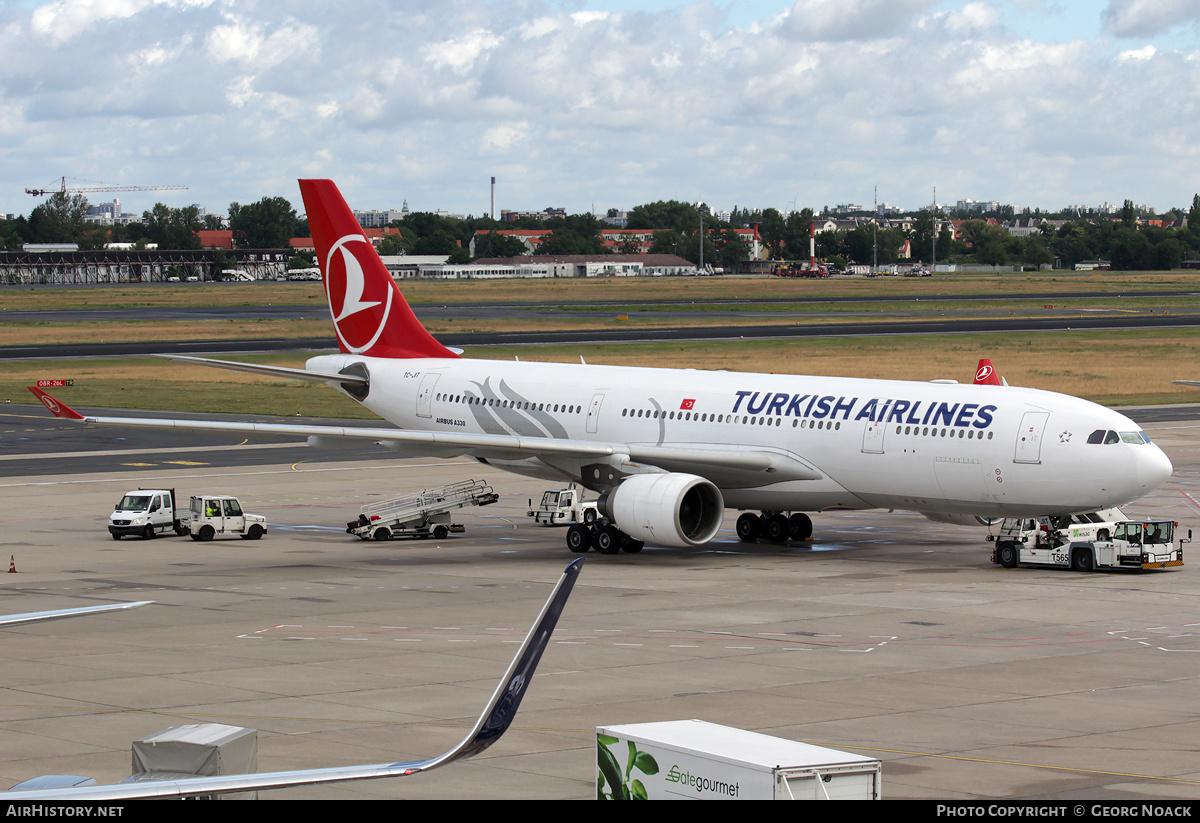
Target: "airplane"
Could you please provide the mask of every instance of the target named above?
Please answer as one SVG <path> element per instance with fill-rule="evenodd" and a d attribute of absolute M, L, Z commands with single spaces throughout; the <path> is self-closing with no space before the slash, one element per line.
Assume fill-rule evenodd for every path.
<path fill-rule="evenodd" d="M 188 778 L 155 779 L 152 775 L 134 782 L 104 785 L 78 785 L 0 792 L 0 798 L 11 803 L 23 803 L 33 800 L 88 801 L 113 801 L 138 799 L 207 797 L 227 793 L 264 790 L 414 775 L 481 753 L 499 740 L 513 721 L 577 578 L 584 559 L 579 557 L 566 567 L 474 726 L 462 741 L 441 755 L 423 760 L 366 765 Z M 125 605 L 130 609 L 143 603 Z M 76 781 L 87 778 L 69 778 Z"/>
<path fill-rule="evenodd" d="M 813 531 L 809 512 L 849 509 L 898 509 L 918 512 L 935 521 L 971 525 L 998 517 L 1058 516 L 1116 507 L 1153 491 L 1172 474 L 1171 462 L 1134 421 L 1116 411 L 1067 395 L 1027 388 L 814 376 L 469 359 L 443 346 L 419 323 L 332 180 L 300 180 L 340 353 L 315 356 L 301 370 L 172 355 L 187 362 L 331 385 L 399 428 L 369 429 L 83 416 L 33 386 L 31 390 L 56 415 L 95 425 L 308 437 L 313 446 L 351 440 L 381 442 L 409 456 L 470 457 L 497 468 L 558 483 L 572 482 L 598 493 L 601 517 L 596 524 L 571 526 L 565 536 L 572 551 L 639 552 L 645 543 L 684 548 L 707 544 L 720 530 L 726 508 L 741 510 L 736 533 L 745 541 L 807 539 Z"/>

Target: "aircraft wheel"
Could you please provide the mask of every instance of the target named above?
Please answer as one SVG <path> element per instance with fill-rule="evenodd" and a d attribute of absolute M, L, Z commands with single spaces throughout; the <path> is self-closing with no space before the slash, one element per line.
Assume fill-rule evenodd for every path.
<path fill-rule="evenodd" d="M 787 541 L 790 534 L 790 525 L 787 517 L 781 514 L 776 514 L 769 518 L 766 524 L 766 536 L 771 542 L 778 543 L 783 543 Z"/>
<path fill-rule="evenodd" d="M 745 542 L 754 542 L 757 540 L 760 523 L 760 517 L 752 513 L 744 513 L 738 519 L 736 525 L 736 531 L 739 539 Z"/>
<path fill-rule="evenodd" d="M 199 540 L 205 542 L 211 541 L 215 535 L 215 531 L 213 527 L 208 525 L 205 525 L 200 529 L 198 537 Z"/>
<path fill-rule="evenodd" d="M 584 525 L 593 526 L 597 518 L 597 510 L 589 508 L 584 510 L 583 519 Z"/>
<path fill-rule="evenodd" d="M 789 519 L 790 534 L 791 540 L 807 540 L 812 537 L 813 529 L 813 524 L 810 517 L 803 513 L 793 513 Z"/>
<path fill-rule="evenodd" d="M 593 540 L 596 550 L 602 554 L 610 555 L 618 553 L 620 549 L 620 535 L 616 528 L 609 526 L 605 526 L 598 529 Z"/>
<path fill-rule="evenodd" d="M 1072 569 L 1082 572 L 1090 572 L 1094 571 L 1094 558 L 1091 549 L 1082 547 L 1074 550 L 1072 557 Z"/>
<path fill-rule="evenodd" d="M 1015 568 L 1018 564 L 1019 553 L 1017 546 L 1011 542 L 1005 542 L 997 545 L 996 552 L 997 561 L 1003 568 Z"/>
<path fill-rule="evenodd" d="M 448 528 L 444 525 L 437 525 L 433 531 L 433 537 L 438 540 L 443 540 L 448 536 L 449 532 Z"/>
<path fill-rule="evenodd" d="M 1100 529 L 1097 534 L 1097 540 L 1107 542 L 1110 538 L 1110 532 L 1106 529 Z"/>
<path fill-rule="evenodd" d="M 644 547 L 644 542 L 630 538 L 622 545 L 622 550 L 627 553 L 640 553 Z"/>
<path fill-rule="evenodd" d="M 390 529 L 386 527 L 379 527 L 374 532 L 372 536 L 375 541 L 386 541 L 391 539 L 392 533 Z"/>
<path fill-rule="evenodd" d="M 144 528 L 141 535 L 143 540 L 149 540 L 154 538 L 155 534 L 153 526 L 148 523 Z"/>
<path fill-rule="evenodd" d="M 575 553 L 586 553 L 591 548 L 592 538 L 590 533 L 587 527 L 576 523 L 567 530 L 566 541 L 568 549 Z"/>

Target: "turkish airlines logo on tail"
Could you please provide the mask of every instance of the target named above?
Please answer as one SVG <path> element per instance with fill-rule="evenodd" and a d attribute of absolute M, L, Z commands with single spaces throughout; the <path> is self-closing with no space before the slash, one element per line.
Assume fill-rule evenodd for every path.
<path fill-rule="evenodd" d="M 57 416 L 61 412 L 61 408 L 57 402 L 47 394 L 41 394 L 37 396 L 45 406 L 53 413 Z"/>
<path fill-rule="evenodd" d="M 984 364 L 978 369 L 975 381 L 977 383 L 986 381 L 990 378 L 994 371 L 994 370 L 991 364 Z"/>
<path fill-rule="evenodd" d="M 390 278 L 383 279 L 375 277 L 368 281 L 365 270 L 378 265 L 378 260 L 370 243 L 364 236 L 352 234 L 341 237 L 330 249 L 325 262 L 325 278 L 329 305 L 338 337 L 346 349 L 356 354 L 369 350 L 378 340 L 386 326 L 392 305 L 394 291 Z"/>

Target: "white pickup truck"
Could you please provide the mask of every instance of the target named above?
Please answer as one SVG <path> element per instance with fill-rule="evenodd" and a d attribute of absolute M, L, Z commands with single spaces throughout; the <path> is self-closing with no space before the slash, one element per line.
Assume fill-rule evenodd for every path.
<path fill-rule="evenodd" d="M 139 536 L 145 540 L 170 531 L 182 536 L 188 532 L 185 523 L 187 517 L 186 512 L 176 512 L 174 505 L 176 497 L 174 489 L 137 489 L 125 493 L 110 516 L 108 529 L 113 539 L 118 540 L 125 536 Z"/>
<path fill-rule="evenodd" d="M 226 538 L 237 537 L 248 540 L 257 540 L 267 533 L 266 520 L 263 516 L 244 512 L 237 497 L 226 495 L 200 495 L 191 497 L 189 507 L 189 517 L 187 521 L 187 530 L 193 540 L 210 541 L 217 537 Z"/>

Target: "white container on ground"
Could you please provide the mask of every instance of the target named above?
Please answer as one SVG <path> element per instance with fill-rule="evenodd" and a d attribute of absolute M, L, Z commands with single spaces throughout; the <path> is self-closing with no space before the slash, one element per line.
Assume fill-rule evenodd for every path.
<path fill-rule="evenodd" d="M 868 800 L 881 798 L 881 762 L 877 759 L 696 720 L 686 720 L 597 727 L 598 799 L 723 799 L 734 800 L 793 799 Z"/>

